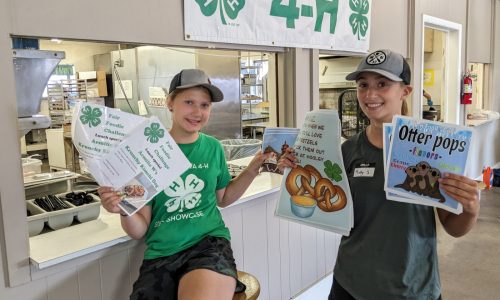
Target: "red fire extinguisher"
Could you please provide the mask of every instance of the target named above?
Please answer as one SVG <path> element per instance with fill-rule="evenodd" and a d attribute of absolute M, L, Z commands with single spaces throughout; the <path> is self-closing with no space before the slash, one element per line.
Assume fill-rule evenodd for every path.
<path fill-rule="evenodd" d="M 472 78 L 470 74 L 470 73 L 467 72 L 463 77 L 463 90 L 461 100 L 461 104 L 472 104 L 472 89 L 473 91 L 472 84 Z"/>

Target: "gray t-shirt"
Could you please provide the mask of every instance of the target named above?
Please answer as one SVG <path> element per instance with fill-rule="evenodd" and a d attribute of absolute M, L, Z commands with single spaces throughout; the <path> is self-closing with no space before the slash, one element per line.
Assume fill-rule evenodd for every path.
<path fill-rule="evenodd" d="M 436 246 L 435 214 L 432 207 L 411 204 L 387 200 L 384 191 L 383 151 L 369 143 L 365 130 L 345 142 L 342 146 L 343 157 L 354 203 L 354 226 L 349 237 L 342 237 L 334 273 L 335 280 L 356 299 L 437 299 L 440 294 L 440 284 Z M 354 169 L 375 167 L 374 177 L 353 177 Z"/>

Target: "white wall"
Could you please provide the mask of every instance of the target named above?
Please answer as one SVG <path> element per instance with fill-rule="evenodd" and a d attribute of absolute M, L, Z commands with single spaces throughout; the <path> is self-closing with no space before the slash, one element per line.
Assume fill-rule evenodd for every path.
<path fill-rule="evenodd" d="M 468 42 L 467 49 L 467 58 L 469 62 L 491 63 L 491 48 L 493 29 L 491 26 L 493 20 L 494 12 L 493 8 L 495 0 L 469 0 L 469 7 L 467 35 Z"/>
<path fill-rule="evenodd" d="M 372 0 L 372 5 L 371 18 L 370 47 L 369 52 L 370 52 L 380 49 L 390 49 L 409 58 L 411 53 L 409 45 L 412 41 L 410 33 L 411 20 L 408 16 L 408 13 L 411 6 L 410 3 L 415 1 L 407 0 Z"/>
<path fill-rule="evenodd" d="M 68 41 L 64 41 L 61 43 L 55 43 L 48 40 L 40 40 L 40 50 L 65 51 L 65 59 L 61 60 L 60 64 L 73 64 L 75 67 L 75 72 L 90 71 L 94 71 L 94 55 L 108 53 L 119 49 L 117 44 L 95 43 Z"/>
<path fill-rule="evenodd" d="M 319 60 L 319 83 L 321 88 L 323 83 L 324 84 L 335 82 L 344 82 L 348 81 L 345 78 L 348 74 L 354 71 L 363 58 L 359 57 L 341 57 L 343 58 L 323 59 Z"/>
<path fill-rule="evenodd" d="M 20 160 L 20 141 L 17 134 L 17 110 L 14 81 L 10 33 L 12 24 L 11 20 L 12 14 L 10 1 L 0 0 L 0 62 L 4 67 L 3 71 L 5 75 L 0 82 L 0 89 L 2 93 L 2 109 L 0 109 L 0 125 L 2 137 L 2 142 L 0 160 L 0 204 L 0 223 L 1 228 L 0 233 L 1 253 L 0 267 L 4 270 L 0 274 L 0 292 L 6 289 L 2 283 L 11 281 L 15 283 L 21 282 L 29 276 L 27 234 L 27 223 L 24 218 L 26 209 L 23 197 L 24 193 Z M 10 277 L 6 277 L 8 269 Z"/>

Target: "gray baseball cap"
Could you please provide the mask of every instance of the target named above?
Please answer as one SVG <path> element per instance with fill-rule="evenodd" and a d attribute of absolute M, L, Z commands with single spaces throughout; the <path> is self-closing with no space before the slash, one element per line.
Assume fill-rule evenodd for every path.
<path fill-rule="evenodd" d="M 205 72 L 199 69 L 185 69 L 180 72 L 174 76 L 170 84 L 169 94 L 178 89 L 185 89 L 200 86 L 205 87 L 210 93 L 212 102 L 219 102 L 223 100 L 223 93 L 219 88 L 212 84 L 209 78 L 205 73 Z"/>
<path fill-rule="evenodd" d="M 411 78 L 411 71 L 408 64 L 402 55 L 386 49 L 381 49 L 368 54 L 364 60 L 359 64 L 357 70 L 347 75 L 345 80 L 357 80 L 359 76 L 362 72 L 372 72 L 377 73 L 394 81 L 401 81 L 406 84 L 410 84 Z"/>

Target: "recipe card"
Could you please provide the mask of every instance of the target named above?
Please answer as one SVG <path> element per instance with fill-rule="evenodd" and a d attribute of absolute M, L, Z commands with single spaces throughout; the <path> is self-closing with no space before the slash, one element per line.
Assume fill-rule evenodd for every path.
<path fill-rule="evenodd" d="M 73 143 L 87 165 L 88 169 L 100 186 L 110 186 L 123 193 L 125 197 L 119 205 L 128 215 L 132 215 L 177 178 L 191 166 L 189 162 L 157 117 L 145 118 L 102 106 L 81 103 L 77 108 L 73 117 L 72 130 Z"/>

